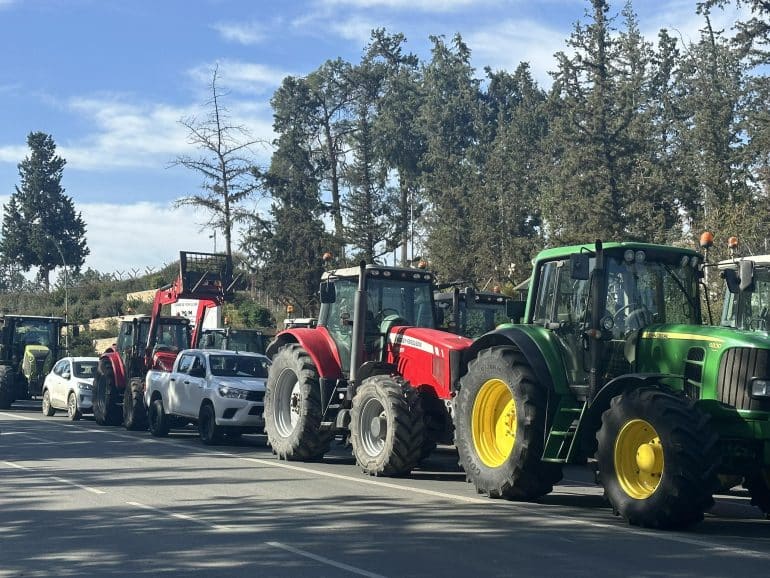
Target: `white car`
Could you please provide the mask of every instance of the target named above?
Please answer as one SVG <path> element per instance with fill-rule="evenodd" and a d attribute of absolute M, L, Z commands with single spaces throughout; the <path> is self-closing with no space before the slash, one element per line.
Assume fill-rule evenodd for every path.
<path fill-rule="evenodd" d="M 171 372 L 151 370 L 146 375 L 145 402 L 148 409 L 149 432 L 155 436 L 166 436 L 172 425 L 191 421 L 197 424 L 201 440 L 207 444 L 217 443 L 225 435 L 235 438 L 244 433 L 261 433 L 264 426 L 264 396 L 270 362 L 266 355 L 225 350 L 211 350 L 192 349 L 180 351 Z"/>
<path fill-rule="evenodd" d="M 57 410 L 66 410 L 70 420 L 79 420 L 83 414 L 92 412 L 93 383 L 98 363 L 98 357 L 65 357 L 58 361 L 44 380 L 42 391 L 42 413 L 47 416 L 53 416 Z"/>

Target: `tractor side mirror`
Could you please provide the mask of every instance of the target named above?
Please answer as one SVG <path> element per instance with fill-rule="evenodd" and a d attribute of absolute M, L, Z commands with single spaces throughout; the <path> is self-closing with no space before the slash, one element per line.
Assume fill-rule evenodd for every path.
<path fill-rule="evenodd" d="M 750 260 L 742 260 L 739 265 L 740 271 L 740 291 L 753 292 L 754 288 L 754 262 Z"/>
<path fill-rule="evenodd" d="M 331 281 L 326 281 L 321 284 L 320 289 L 320 299 L 321 303 L 334 303 L 336 300 L 336 291 L 335 286 Z"/>
<path fill-rule="evenodd" d="M 475 307 L 476 301 L 476 295 L 475 290 L 471 287 L 467 287 L 465 290 L 465 300 L 466 308 L 471 308 Z"/>
<path fill-rule="evenodd" d="M 506 302 L 506 317 L 507 317 L 517 323 L 523 318 L 525 311 L 526 301 L 510 300 Z"/>
<path fill-rule="evenodd" d="M 721 272 L 726 284 L 729 292 L 736 295 L 739 291 L 740 280 L 736 271 L 732 269 L 727 269 Z"/>
<path fill-rule="evenodd" d="M 589 280 L 590 255 L 586 253 L 577 253 L 570 255 L 570 260 L 571 278 L 577 280 Z"/>

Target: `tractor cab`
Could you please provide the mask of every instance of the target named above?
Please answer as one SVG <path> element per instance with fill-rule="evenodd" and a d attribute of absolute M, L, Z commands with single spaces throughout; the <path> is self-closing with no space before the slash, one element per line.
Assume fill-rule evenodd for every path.
<path fill-rule="evenodd" d="M 476 291 L 470 287 L 454 287 L 453 291 L 435 291 L 434 298 L 437 309 L 439 326 L 452 332 L 472 338 L 478 337 L 494 329 L 501 324 L 511 322 L 511 298 L 499 292 L 489 291 Z"/>
<path fill-rule="evenodd" d="M 124 367 L 128 368 L 130 375 L 142 375 L 148 368 L 143 368 L 144 360 L 144 347 L 148 340 L 151 317 L 147 315 L 139 315 L 123 319 L 120 325 L 119 333 L 116 343 L 116 349 L 123 361 Z M 191 330 L 189 320 L 183 317 L 161 317 L 158 322 L 157 340 L 152 353 L 152 368 L 167 368 L 169 372 L 178 351 L 189 348 L 191 340 Z"/>
<path fill-rule="evenodd" d="M 385 361 L 387 338 L 394 327 L 401 326 L 436 328 L 432 291 L 433 274 L 422 270 L 372 265 L 361 267 L 349 268 L 326 272 L 322 277 L 321 296 L 322 303 L 317 325 L 326 329 L 338 350 L 342 372 L 350 373 L 352 343 L 363 343 L 361 363 L 368 361 Z M 365 296 L 365 302 L 360 304 L 360 313 L 357 318 L 357 294 Z M 358 293 L 363 283 L 364 293 Z"/>
<path fill-rule="evenodd" d="M 650 329 L 657 325 L 701 325 L 699 290 L 702 257 L 692 250 L 635 243 L 611 243 L 596 251 L 583 247 L 574 247 L 574 253 L 564 249 L 541 253 L 535 263 L 536 272 L 530 300 L 525 315 L 528 322 L 552 331 L 555 340 L 564 355 L 569 382 L 574 392 L 589 395 L 613 378 L 629 373 L 636 367 L 635 350 L 641 330 Z"/>

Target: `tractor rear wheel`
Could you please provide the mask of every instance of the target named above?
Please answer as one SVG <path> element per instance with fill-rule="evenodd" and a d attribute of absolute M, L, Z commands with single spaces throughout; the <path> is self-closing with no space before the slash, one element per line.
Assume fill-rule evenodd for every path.
<path fill-rule="evenodd" d="M 409 474 L 419 461 L 424 441 L 424 427 L 422 409 L 416 392 L 403 378 L 387 375 L 375 375 L 364 380 L 358 388 L 352 401 L 350 429 L 350 438 L 354 455 L 358 464 L 366 474 L 377 476 L 401 476 Z"/>
<path fill-rule="evenodd" d="M 146 429 L 148 424 L 147 419 L 147 412 L 144 403 L 144 382 L 139 378 L 132 378 L 124 391 L 123 408 L 123 422 L 125 429 L 133 431 L 137 431 Z"/>
<path fill-rule="evenodd" d="M 470 482 L 474 483 L 478 491 L 491 497 L 524 500 L 536 499 L 552 491 L 553 485 L 562 478 L 561 465 L 541 461 L 544 447 L 546 420 L 547 392 L 545 386 L 539 384 L 529 364 L 523 355 L 511 346 L 501 346 L 484 350 L 470 363 L 455 401 L 455 441 L 462 466 Z"/>
<path fill-rule="evenodd" d="M 93 403 L 93 408 L 94 418 L 97 424 L 102 425 L 120 425 L 121 421 L 121 409 L 118 403 L 119 394 L 115 382 L 113 371 L 109 361 L 105 360 L 100 360 L 94 381 L 95 387 Z"/>
<path fill-rule="evenodd" d="M 612 399 L 609 408 L 602 414 L 602 425 L 597 435 L 598 448 L 597 456 L 600 479 L 611 506 L 632 525 L 662 529 L 683 528 L 701 521 L 705 511 L 713 505 L 712 493 L 718 485 L 716 472 L 718 468 L 717 435 L 709 428 L 707 416 L 698 410 L 690 400 L 657 388 L 644 387 L 627 391 Z"/>
<path fill-rule="evenodd" d="M 14 373 L 9 366 L 0 366 L 0 409 L 9 409 L 14 400 Z"/>
<path fill-rule="evenodd" d="M 766 516 L 770 517 L 770 468 L 758 471 L 746 477 L 743 484 L 744 488 L 748 490 L 751 497 L 751 504 L 758 507 Z"/>
<path fill-rule="evenodd" d="M 278 351 L 273 360 L 269 374 L 264 401 L 265 430 L 267 435 L 268 442 L 279 459 L 311 461 L 320 460 L 329 449 L 332 432 L 320 430 L 322 410 L 318 372 L 307 352 L 299 344 L 291 344 Z"/>

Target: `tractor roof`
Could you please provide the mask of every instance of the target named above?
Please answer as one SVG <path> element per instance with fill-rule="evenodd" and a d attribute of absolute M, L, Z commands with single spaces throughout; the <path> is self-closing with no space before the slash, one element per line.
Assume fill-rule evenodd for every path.
<path fill-rule="evenodd" d="M 637 242 L 607 242 L 602 244 L 605 251 L 633 249 L 631 250 L 642 250 L 650 252 L 667 253 L 678 255 L 682 254 L 700 256 L 696 250 L 688 248 Z M 582 252 L 591 252 L 595 251 L 595 243 L 588 243 L 588 244 L 568 246 L 549 249 L 545 249 L 538 254 L 534 261 L 552 260 L 563 257 L 567 257 L 572 254 Z"/>
<path fill-rule="evenodd" d="M 65 318 L 59 317 L 51 317 L 43 316 L 27 315 L 5 314 L 0 316 L 0 318 L 5 319 L 33 320 L 37 320 L 57 322 L 63 323 Z"/>
<path fill-rule="evenodd" d="M 756 266 L 762 267 L 766 267 L 770 266 L 770 255 L 759 255 L 739 257 L 721 261 L 717 264 L 719 269 L 737 268 L 737 263 L 743 260 L 754 262 Z"/>
<path fill-rule="evenodd" d="M 149 323 L 151 316 L 146 314 L 134 314 L 121 316 L 120 315 L 119 322 L 128 322 L 137 321 Z M 189 319 L 185 317 L 175 316 L 161 316 L 158 320 L 162 323 L 175 323 L 177 322 L 181 324 L 189 323 Z"/>
<path fill-rule="evenodd" d="M 369 276 L 376 277 L 381 276 L 385 278 L 424 282 L 433 282 L 434 277 L 432 273 L 422 269 L 397 267 L 381 265 L 369 264 L 365 266 Z M 323 273 L 322 278 L 324 280 L 334 278 L 350 278 L 357 279 L 359 275 L 360 267 L 349 267 L 341 269 L 327 271 Z"/>

